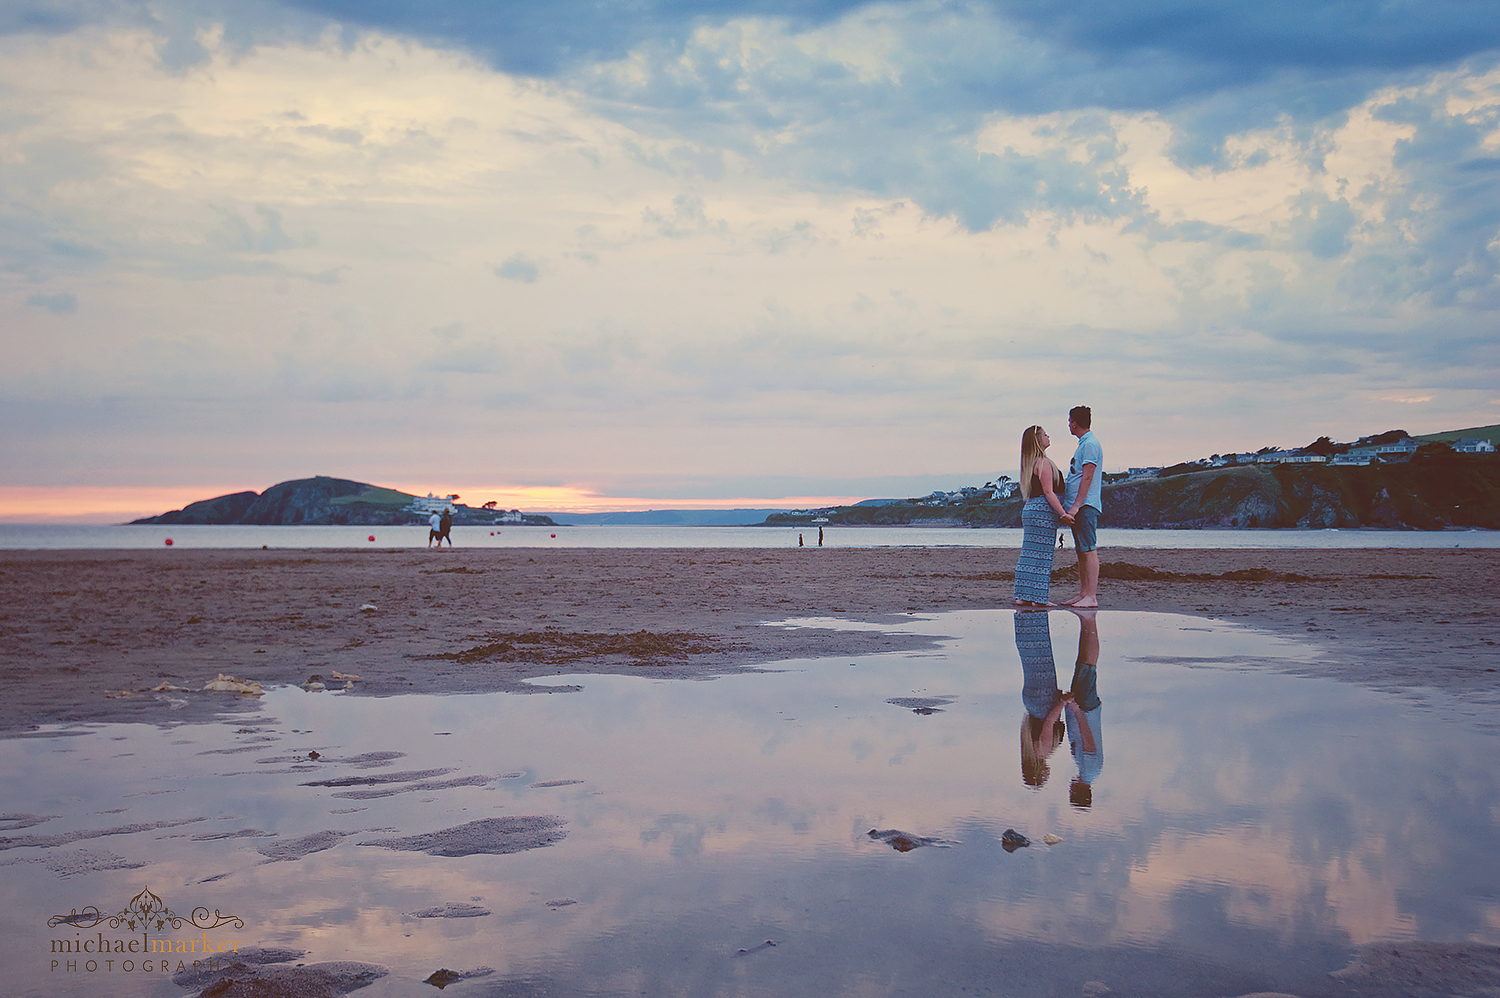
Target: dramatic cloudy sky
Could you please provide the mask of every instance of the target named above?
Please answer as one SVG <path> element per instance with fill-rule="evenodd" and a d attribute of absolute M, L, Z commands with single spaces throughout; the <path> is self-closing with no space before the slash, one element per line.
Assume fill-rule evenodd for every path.
<path fill-rule="evenodd" d="M 1012 469 L 1022 428 L 1041 421 L 1067 457 L 1066 409 L 1090 403 L 1109 469 L 1398 428 L 1420 433 L 1500 422 L 1500 18 L 1489 0 L 1061 0 L 855 3 L 842 0 L 428 0 L 9 0 L 0 13 L 0 515 L 153 512 L 205 496 L 319 473 L 540 509 L 897 495 L 974 483 Z"/>

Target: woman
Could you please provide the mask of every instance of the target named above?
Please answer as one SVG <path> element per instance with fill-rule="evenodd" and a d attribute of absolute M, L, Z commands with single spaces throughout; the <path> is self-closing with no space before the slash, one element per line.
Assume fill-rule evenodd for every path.
<path fill-rule="evenodd" d="M 1023 671 L 1022 701 L 1025 708 L 1020 731 L 1020 755 L 1023 780 L 1027 786 L 1039 788 L 1045 784 L 1050 774 L 1047 759 L 1065 738 L 1064 708 L 1065 696 L 1058 688 L 1048 614 L 1015 613 L 1014 620 L 1016 647 Z"/>
<path fill-rule="evenodd" d="M 1023 544 L 1015 571 L 1014 603 L 1023 607 L 1050 607 L 1049 594 L 1053 561 L 1055 533 L 1058 523 L 1071 523 L 1058 495 L 1064 484 L 1063 475 L 1045 453 L 1051 439 L 1042 427 L 1034 425 L 1023 431 L 1021 442 L 1020 491 L 1025 501 L 1022 508 Z"/>

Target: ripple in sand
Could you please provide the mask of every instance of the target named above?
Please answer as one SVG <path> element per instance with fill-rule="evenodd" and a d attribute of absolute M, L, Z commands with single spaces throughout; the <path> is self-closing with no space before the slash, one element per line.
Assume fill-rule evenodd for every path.
<path fill-rule="evenodd" d="M 431 907 L 408 913 L 413 917 L 420 918 L 463 918 L 487 916 L 491 914 L 491 910 L 478 905 L 466 903 L 449 902 L 443 905 Z"/>
<path fill-rule="evenodd" d="M 201 988 L 200 995 L 211 995 L 215 998 L 266 998 L 272 996 L 331 998 L 363 988 L 390 973 L 385 966 L 349 961 L 338 961 L 302 966 L 287 965 L 304 954 L 301 950 L 252 948 L 239 951 L 230 961 L 219 960 L 214 970 L 185 970 L 172 976 L 172 982 L 182 988 Z"/>
<path fill-rule="evenodd" d="M 408 837 L 373 840 L 357 844 L 361 846 L 376 846 L 403 851 L 417 851 L 443 857 L 460 857 L 478 854 L 508 854 L 551 845 L 566 837 L 566 820 L 556 816 L 516 816 L 481 819 L 451 828 Z"/>
<path fill-rule="evenodd" d="M 267 862 L 278 862 L 298 860 L 310 854 L 331 848 L 344 838 L 355 833 L 327 830 L 306 836 L 263 846 L 256 851 L 267 858 Z"/>
<path fill-rule="evenodd" d="M 942 712 L 941 708 L 954 702 L 954 698 L 944 697 L 931 698 L 911 697 L 890 698 L 886 702 L 890 704 L 910 709 L 915 713 L 927 715 Z"/>
<path fill-rule="evenodd" d="M 69 844 L 76 841 L 92 838 L 168 828 L 209 819 L 201 817 L 131 824 L 105 829 L 82 830 L 52 835 L 31 835 L 11 836 L 0 838 L 0 850 L 23 847 L 35 847 L 46 848 Z"/>

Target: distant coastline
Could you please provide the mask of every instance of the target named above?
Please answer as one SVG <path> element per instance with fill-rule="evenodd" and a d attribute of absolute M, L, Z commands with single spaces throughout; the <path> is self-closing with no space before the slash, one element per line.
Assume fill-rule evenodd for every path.
<path fill-rule="evenodd" d="M 1500 529 L 1500 452 L 1458 453 L 1447 442 L 1470 436 L 1491 442 L 1500 435 L 1500 427 L 1479 427 L 1415 438 L 1394 430 L 1347 446 L 1322 439 L 1294 452 L 1266 450 L 1105 476 L 1102 527 L 1136 529 L 1386 529 L 1391 530 Z M 318 476 L 279 483 L 260 493 L 247 491 L 201 500 L 179 509 L 130 521 L 135 525 L 383 526 L 424 525 L 433 510 L 445 508 L 458 526 L 560 526 L 581 525 L 816 527 L 836 526 L 1019 527 L 1022 501 L 1007 476 L 986 485 L 904 499 L 867 499 L 856 504 L 791 510 L 758 508 L 724 510 L 676 509 L 550 515 L 498 509 L 493 501 L 473 508 L 454 495 L 421 497 L 354 480 Z M 1402 450 L 1363 464 L 1336 458 L 1362 446 Z"/>
<path fill-rule="evenodd" d="M 1311 464 L 1254 465 L 1205 469 L 1105 484 L 1100 527 L 1150 529 L 1346 529 L 1439 530 L 1447 528 L 1500 529 L 1500 460 L 1494 454 L 1470 455 L 1448 453 L 1397 464 L 1339 467 Z M 998 500 L 976 496 L 937 500 L 917 499 L 794 511 L 768 517 L 765 526 L 798 527 L 873 525 L 981 527 L 1019 527 L 1022 501 L 1018 495 Z"/>

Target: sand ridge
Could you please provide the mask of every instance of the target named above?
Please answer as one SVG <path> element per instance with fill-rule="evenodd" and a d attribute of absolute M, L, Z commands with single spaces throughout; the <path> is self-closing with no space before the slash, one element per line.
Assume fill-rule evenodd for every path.
<path fill-rule="evenodd" d="M 539 692 L 525 679 L 560 674 L 610 672 L 684 678 L 728 673 L 782 660 L 935 648 L 934 638 L 880 630 L 763 626 L 808 617 L 895 622 L 909 614 L 1010 606 L 1015 550 L 984 548 L 660 549 L 458 549 L 448 550 L 286 550 L 12 551 L 0 558 L 0 670 L 8 691 L 0 701 L 0 735 L 23 735 L 40 725 L 126 719 L 177 723 L 255 707 L 255 697 L 200 691 L 219 672 L 268 685 L 305 682 L 311 675 L 357 674 L 356 695 L 505 690 Z M 1101 598 L 1106 610 L 1149 610 L 1235 620 L 1312 641 L 1324 650 L 1314 668 L 1322 674 L 1390 689 L 1431 685 L 1487 707 L 1500 703 L 1494 593 L 1500 590 L 1500 551 L 1461 549 L 1105 549 Z M 1067 577 L 1074 555 L 1059 552 L 1058 577 Z M 200 692 L 151 692 L 164 682 Z M 1054 599 L 1074 591 L 1067 581 L 1057 581 Z"/>

